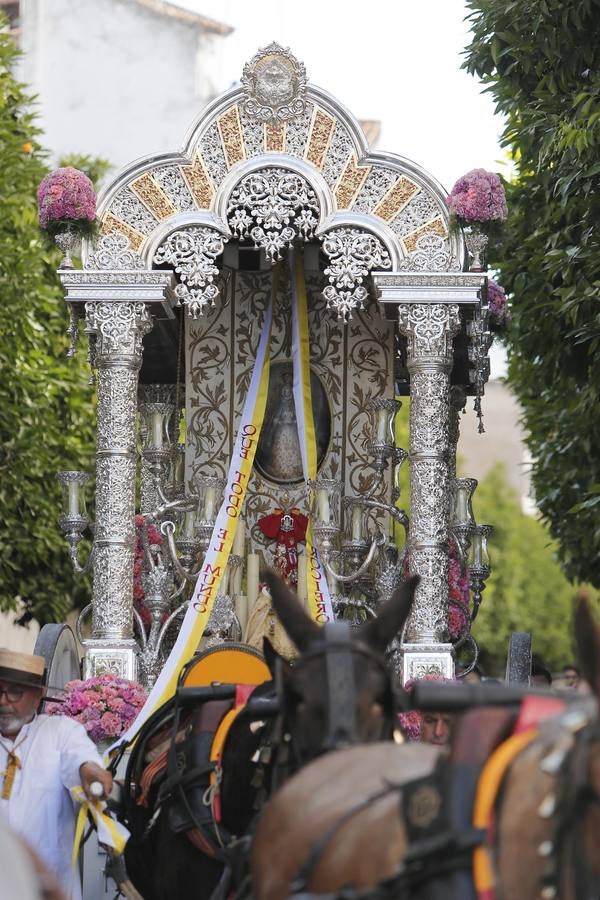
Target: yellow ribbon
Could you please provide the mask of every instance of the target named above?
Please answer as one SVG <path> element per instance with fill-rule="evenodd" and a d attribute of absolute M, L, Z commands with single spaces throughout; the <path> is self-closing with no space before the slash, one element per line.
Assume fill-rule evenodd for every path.
<path fill-rule="evenodd" d="M 237 434 L 227 479 L 224 500 L 218 515 L 200 573 L 176 642 L 143 708 L 125 734 L 109 749 L 109 753 L 124 743 L 131 745 L 135 740 L 141 727 L 151 714 L 175 694 L 181 670 L 196 652 L 217 595 L 220 582 L 226 569 L 247 487 L 252 474 L 253 463 L 264 418 L 269 384 L 271 327 L 278 282 L 277 266 L 273 272 L 271 301 L 266 310 L 256 361 Z"/>
<path fill-rule="evenodd" d="M 97 831 L 99 843 L 109 847 L 115 854 L 120 855 L 124 852 L 125 846 L 130 835 L 127 829 L 120 823 L 111 818 L 105 811 L 106 803 L 100 800 L 89 800 L 80 785 L 71 788 L 71 794 L 76 801 L 81 804 L 76 822 L 72 860 L 73 868 L 76 864 L 88 815 L 91 816 Z"/>
<path fill-rule="evenodd" d="M 17 770 L 21 767 L 21 762 L 18 756 L 12 751 L 8 751 L 7 762 L 7 767 L 3 774 L 4 775 L 1 798 L 7 800 L 10 798 Z"/>
<path fill-rule="evenodd" d="M 310 359 L 310 338 L 308 322 L 308 307 L 302 255 L 298 252 L 294 252 L 294 298 L 296 309 L 297 332 L 295 336 L 294 352 L 297 356 L 298 365 L 296 371 L 300 374 L 302 412 L 297 418 L 303 427 L 299 428 L 299 440 L 303 449 L 306 469 L 305 477 L 311 481 L 317 478 L 318 458 L 312 399 Z M 308 568 L 307 579 L 308 606 L 313 619 L 321 625 L 333 620 L 330 597 L 324 569 L 313 541 L 312 525 L 309 520 L 305 539 Z"/>

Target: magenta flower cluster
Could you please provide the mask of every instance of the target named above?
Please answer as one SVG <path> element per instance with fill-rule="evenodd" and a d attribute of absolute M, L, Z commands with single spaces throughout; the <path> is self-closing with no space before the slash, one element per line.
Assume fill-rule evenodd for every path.
<path fill-rule="evenodd" d="M 459 559 L 456 544 L 452 541 L 449 546 L 449 567 L 448 574 L 449 584 L 448 629 L 451 640 L 456 641 L 465 634 L 470 624 L 469 607 L 470 598 L 469 579 L 468 574 L 465 573 Z"/>
<path fill-rule="evenodd" d="M 81 723 L 93 741 L 98 742 L 109 740 L 119 737 L 133 722 L 146 700 L 145 692 L 140 684 L 108 673 L 83 680 L 74 680 L 66 684 L 66 691 L 63 702 L 54 704 L 48 703 L 45 708 L 49 715 L 65 715 Z"/>
<path fill-rule="evenodd" d="M 507 208 L 504 188 L 498 175 L 483 169 L 474 169 L 458 179 L 446 201 L 451 213 L 458 219 L 460 224 L 468 224 L 474 222 L 504 222 L 507 217 Z"/>
<path fill-rule="evenodd" d="M 145 553 L 142 541 L 142 530 L 144 529 L 145 517 L 139 513 L 135 516 L 136 540 L 134 556 L 133 583 L 133 595 L 136 608 L 145 625 L 151 624 L 151 616 L 149 611 L 144 602 L 145 596 L 142 580 L 143 571 L 144 553 Z M 163 544 L 164 540 L 162 536 L 154 524 L 150 524 L 146 529 L 147 544 L 159 546 Z"/>
<path fill-rule="evenodd" d="M 91 180 L 81 171 L 69 166 L 56 169 L 43 179 L 38 188 L 38 205 L 39 221 L 41 228 L 46 230 L 57 222 L 92 222 L 96 215 L 96 195 Z"/>
<path fill-rule="evenodd" d="M 490 322 L 492 330 L 502 330 L 510 323 L 510 312 L 506 295 L 504 290 L 498 283 L 493 280 L 489 280 L 488 285 L 487 294 L 489 306 Z"/>

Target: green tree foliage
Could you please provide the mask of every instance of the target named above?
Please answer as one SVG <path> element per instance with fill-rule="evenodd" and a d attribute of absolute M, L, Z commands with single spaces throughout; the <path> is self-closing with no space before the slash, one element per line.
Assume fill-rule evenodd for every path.
<path fill-rule="evenodd" d="M 33 616 L 41 622 L 63 619 L 65 613 L 86 595 L 85 585 L 72 574 L 66 545 L 56 521 L 60 510 L 60 491 L 55 475 L 61 469 L 91 467 L 94 439 L 92 402 L 84 351 L 71 360 L 66 359 L 68 315 L 55 270 L 61 254 L 45 250 L 37 225 L 36 189 L 47 169 L 27 95 L 12 74 L 16 51 L 9 35 L 0 32 L 0 296 L 3 304 L 0 320 L 0 531 L 0 609 L 24 609 L 26 618 Z"/>
<path fill-rule="evenodd" d="M 550 539 L 547 528 L 537 519 L 522 513 L 517 493 L 508 485 L 504 468 L 499 464 L 482 480 L 474 496 L 474 510 L 477 521 L 492 523 L 495 530 L 489 544 L 492 572 L 483 596 L 483 601 L 472 631 L 480 647 L 486 670 L 500 674 L 505 666 L 510 632 L 515 631 L 532 631 L 534 651 L 555 669 L 574 659 L 570 623 L 574 588 L 567 580 L 556 558 L 556 546 Z"/>
<path fill-rule="evenodd" d="M 507 188 L 509 218 L 505 241 L 493 262 L 507 291 L 512 295 L 513 322 L 509 339 L 509 378 L 523 408 L 529 446 L 534 460 L 533 481 L 539 507 L 558 543 L 559 553 L 569 577 L 600 585 L 600 61 L 600 0 L 468 0 L 473 39 L 466 51 L 465 67 L 483 81 L 505 119 L 503 139 L 515 162 L 516 178 Z"/>

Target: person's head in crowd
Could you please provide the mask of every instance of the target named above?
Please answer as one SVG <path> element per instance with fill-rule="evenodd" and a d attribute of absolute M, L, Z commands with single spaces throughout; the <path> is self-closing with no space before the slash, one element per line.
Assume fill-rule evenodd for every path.
<path fill-rule="evenodd" d="M 551 687 L 553 681 L 551 673 L 541 659 L 534 657 L 532 661 L 531 672 L 531 685 L 537 687 Z"/>
<path fill-rule="evenodd" d="M 483 676 L 483 670 L 477 662 L 472 670 L 465 675 L 463 679 L 466 683 L 477 684 L 481 683 Z"/>
<path fill-rule="evenodd" d="M 401 730 L 407 742 L 419 742 L 428 743 L 440 746 L 449 746 L 452 735 L 453 716 L 444 712 L 432 711 L 423 711 L 414 709 L 399 714 L 399 721 Z M 423 680 L 432 681 L 449 681 L 454 679 L 447 679 L 440 675 L 432 674 L 424 677 Z M 407 682 L 404 686 L 405 690 L 410 692 L 416 683 L 416 679 Z"/>
<path fill-rule="evenodd" d="M 454 716 L 446 713 L 431 711 L 426 711 L 421 714 L 420 734 L 420 742 L 427 743 L 439 746 L 445 746 L 449 745 L 451 740 Z"/>
<path fill-rule="evenodd" d="M 0 733 L 6 736 L 12 737 L 19 733 L 20 729 L 33 718 L 38 707 L 43 693 L 45 669 L 45 661 L 43 657 L 29 654 L 17 653 L 0 647 Z"/>
<path fill-rule="evenodd" d="M 573 664 L 568 664 L 563 667 L 562 674 L 564 688 L 571 690 L 577 690 L 579 686 L 581 678 L 579 668 Z"/>

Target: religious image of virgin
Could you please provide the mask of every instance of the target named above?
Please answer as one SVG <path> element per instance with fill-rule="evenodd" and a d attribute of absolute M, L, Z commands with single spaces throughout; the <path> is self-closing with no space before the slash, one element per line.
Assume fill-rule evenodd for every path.
<path fill-rule="evenodd" d="M 271 481 L 282 484 L 294 484 L 303 481 L 302 462 L 301 458 L 293 393 L 293 370 L 291 362 L 273 363 L 270 370 L 269 387 L 264 421 L 255 457 L 255 465 L 260 474 Z M 331 437 L 331 416 L 324 387 L 316 374 L 311 369 L 311 386 L 313 413 L 317 448 L 317 466 L 321 465 L 325 457 Z"/>

